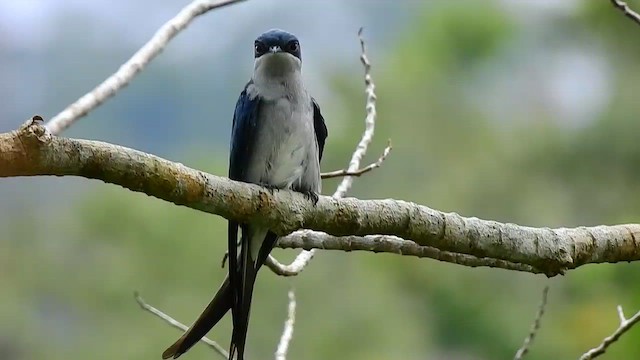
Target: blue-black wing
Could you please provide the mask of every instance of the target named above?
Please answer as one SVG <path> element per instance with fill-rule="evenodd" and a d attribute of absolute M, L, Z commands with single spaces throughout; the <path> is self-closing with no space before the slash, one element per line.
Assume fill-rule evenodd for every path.
<path fill-rule="evenodd" d="M 314 123 L 314 128 L 317 141 L 319 149 L 319 160 L 322 160 L 323 151 L 326 139 L 328 135 L 328 131 L 323 117 L 320 110 L 319 106 L 316 101 L 312 98 L 313 107 Z"/>
<path fill-rule="evenodd" d="M 234 314 L 234 333 L 233 338 L 240 349 L 240 359 L 244 350 L 244 340 L 246 336 L 246 324 L 248 320 L 248 306 L 243 309 L 238 307 L 244 303 L 240 303 L 239 269 L 236 244 L 237 240 L 239 223 L 229 220 L 228 234 L 229 252 L 229 276 L 224 282 L 208 306 L 185 334 L 166 350 L 162 355 L 163 359 L 177 358 L 196 343 L 231 309 Z M 246 174 L 247 166 L 250 161 L 256 137 L 257 119 L 260 106 L 259 98 L 251 99 L 244 88 L 237 102 L 233 119 L 230 156 L 229 173 L 229 178 L 240 181 L 246 181 Z M 275 242 L 275 233 L 272 238 L 271 242 Z M 251 299 L 249 292 L 247 303 Z"/>
<path fill-rule="evenodd" d="M 231 307 L 233 318 L 233 329 L 230 352 L 232 354 L 238 351 L 238 359 L 243 359 L 253 286 L 259 265 L 255 268 L 253 262 L 248 260 L 250 233 L 248 225 L 241 225 L 234 221 L 228 220 L 228 243 L 229 277 L 231 290 L 234 294 L 234 300 Z M 230 148 L 229 175 L 230 179 L 240 181 L 247 181 L 247 171 L 253 155 L 257 137 L 260 102 L 259 95 L 252 99 L 247 92 L 247 87 L 253 83 L 250 81 L 240 95 L 236 105 L 233 120 Z M 237 255 L 238 227 L 242 228 L 241 242 L 242 246 L 241 257 Z"/>
<path fill-rule="evenodd" d="M 247 181 L 247 176 L 248 164 L 250 163 L 253 152 L 253 148 L 256 142 L 258 125 L 257 122 L 260 106 L 260 98 L 257 96 L 251 99 L 247 92 L 247 87 L 253 83 L 250 81 L 241 93 L 237 101 L 233 118 L 231 140 L 230 145 L 229 178 L 238 181 Z M 230 220 L 228 223 L 228 245 L 229 273 L 231 288 L 235 290 L 239 289 L 237 246 L 238 223 Z M 241 294 L 235 294 L 239 298 Z"/>
<path fill-rule="evenodd" d="M 247 87 L 253 82 L 249 82 L 243 91 L 242 91 L 236 104 L 233 120 L 230 148 L 229 173 L 229 178 L 238 181 L 246 181 L 246 171 L 252 155 L 257 136 L 256 132 L 258 127 L 257 120 L 260 107 L 260 100 L 258 96 L 252 99 L 247 93 Z"/>

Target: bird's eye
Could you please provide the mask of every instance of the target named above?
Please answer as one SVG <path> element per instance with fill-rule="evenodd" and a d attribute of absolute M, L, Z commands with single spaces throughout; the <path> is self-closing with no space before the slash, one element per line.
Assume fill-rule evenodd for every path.
<path fill-rule="evenodd" d="M 292 41 L 287 44 L 287 50 L 290 52 L 297 52 L 299 49 L 299 45 L 298 41 Z"/>
<path fill-rule="evenodd" d="M 254 46 L 256 54 L 262 54 L 266 52 L 267 50 L 266 46 L 262 43 L 260 42 L 256 42 Z"/>

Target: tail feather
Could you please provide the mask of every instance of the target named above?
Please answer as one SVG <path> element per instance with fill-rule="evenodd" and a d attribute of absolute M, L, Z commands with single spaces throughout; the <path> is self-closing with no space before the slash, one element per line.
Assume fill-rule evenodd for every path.
<path fill-rule="evenodd" d="M 237 360 L 243 360 L 249 321 L 252 295 L 256 277 L 257 271 L 252 265 L 248 265 L 252 268 L 248 269 L 243 278 L 242 300 L 239 305 L 239 311 L 235 314 L 236 318 L 234 322 L 234 326 L 232 331 L 232 335 L 230 353 L 230 359 L 233 359 L 233 354 L 237 352 Z"/>
<path fill-rule="evenodd" d="M 230 285 L 229 278 L 227 277 L 212 300 L 197 319 L 185 333 L 172 345 L 165 350 L 162 355 L 163 360 L 171 358 L 176 359 L 181 355 L 187 351 L 201 339 L 212 328 L 216 325 L 232 306 L 233 300 L 233 291 Z"/>
<path fill-rule="evenodd" d="M 228 221 L 228 260 L 229 278 L 230 286 L 232 290 L 233 294 L 233 299 L 239 298 L 239 293 L 238 278 L 239 274 L 238 267 L 237 243 L 238 239 L 237 239 L 239 224 L 233 221 Z M 236 306 L 232 306 L 232 312 L 236 312 Z M 243 232 L 246 230 L 242 230 Z"/>
<path fill-rule="evenodd" d="M 176 359 L 186 352 L 202 338 L 211 328 L 215 326 L 228 311 L 232 309 L 233 321 L 233 329 L 230 350 L 230 359 L 234 359 L 234 354 L 238 354 L 236 360 L 244 360 L 244 354 L 249 320 L 251 301 L 257 273 L 277 241 L 277 235 L 272 232 L 253 229 L 243 227 L 241 239 L 241 248 L 240 255 L 237 259 L 237 266 L 233 266 L 230 258 L 229 275 L 222 284 L 214 297 L 198 318 L 184 334 L 172 345 L 163 352 L 162 358 L 167 359 L 171 358 Z M 237 234 L 237 224 L 230 224 L 229 231 L 230 238 Z M 253 244 L 253 252 L 251 242 L 257 240 L 260 244 Z M 260 245 L 256 255 L 255 245 Z M 235 289 L 232 281 L 238 282 Z M 231 257 L 234 250 L 228 252 Z"/>
<path fill-rule="evenodd" d="M 240 285 L 239 298 L 236 304 L 233 312 L 234 320 L 230 351 L 230 360 L 234 355 L 237 351 L 237 360 L 243 360 L 248 329 L 252 296 L 257 273 L 275 244 L 277 240 L 277 236 L 273 233 L 269 231 L 260 229 L 246 229 L 249 231 L 244 231 L 241 238 L 242 244 L 239 268 L 241 271 L 239 278 Z M 260 246 L 256 252 L 256 244 L 251 242 L 258 242 Z"/>
<path fill-rule="evenodd" d="M 253 259 L 254 248 L 261 245 L 263 241 L 265 232 L 251 227 L 247 226 L 243 228 L 241 239 L 241 251 L 239 261 L 239 285 L 237 290 L 238 298 L 233 310 L 233 326 L 230 350 L 230 359 L 233 359 L 237 352 L 237 360 L 243 360 L 250 313 L 251 300 L 256 277 L 259 266 Z"/>

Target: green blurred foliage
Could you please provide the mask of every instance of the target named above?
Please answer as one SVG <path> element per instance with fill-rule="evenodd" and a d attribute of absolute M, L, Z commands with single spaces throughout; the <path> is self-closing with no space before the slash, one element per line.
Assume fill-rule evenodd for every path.
<path fill-rule="evenodd" d="M 524 116 L 540 120 L 507 124 L 494 121 L 466 94 L 468 83 L 488 68 L 502 65 L 506 53 L 513 50 L 524 27 L 495 2 L 468 1 L 429 3 L 382 59 L 372 59 L 378 94 L 377 138 L 370 150 L 372 160 L 390 137 L 395 148 L 383 167 L 357 180 L 351 195 L 363 198 L 399 198 L 466 215 L 537 226 L 571 226 L 638 221 L 640 186 L 639 108 L 635 93 L 640 76 L 638 61 L 640 29 L 604 2 L 585 2 L 576 13 L 551 21 L 551 27 L 578 45 L 593 40 L 612 64 L 612 99 L 592 122 L 568 130 L 560 124 L 543 119 L 549 108 Z M 271 358 L 280 335 L 287 308 L 287 289 L 294 288 L 298 297 L 297 322 L 289 359 L 511 359 L 529 330 L 545 283 L 551 285 L 547 313 L 527 359 L 572 359 L 599 342 L 617 326 L 616 304 L 622 304 L 629 315 L 640 308 L 639 264 L 590 265 L 553 279 L 496 269 L 470 268 L 428 260 L 382 254 L 321 252 L 298 278 L 280 278 L 265 270 L 257 283 L 249 337 L 248 358 Z M 6 359 L 156 358 L 180 333 L 138 308 L 131 294 L 137 289 L 148 302 L 186 323 L 197 317 L 226 273 L 219 265 L 226 246 L 224 220 L 101 183 L 78 202 L 72 214 L 52 214 L 50 219 L 35 219 L 18 212 L 6 230 L 7 248 L 0 252 L 0 267 L 5 284 L 0 301 L 6 319 L 0 326 L 0 354 L 16 354 Z M 335 75 L 334 88 L 346 107 L 337 119 L 329 119 L 330 135 L 323 166 L 327 170 L 343 167 L 362 129 L 363 103 L 361 81 L 347 72 Z M 626 334 L 603 359 L 640 359 L 640 327 Z M 213 160 L 201 148 L 186 165 L 225 175 L 226 153 Z M 231 331 L 228 318 L 209 335 L 226 346 Z M 198 345 L 188 354 L 188 359 L 217 358 L 208 348 Z M 275 250 L 276 257 L 290 261 L 296 252 Z M 338 180 L 325 181 L 325 193 L 329 194 Z M 342 130 L 331 132 L 331 125 L 340 124 Z"/>

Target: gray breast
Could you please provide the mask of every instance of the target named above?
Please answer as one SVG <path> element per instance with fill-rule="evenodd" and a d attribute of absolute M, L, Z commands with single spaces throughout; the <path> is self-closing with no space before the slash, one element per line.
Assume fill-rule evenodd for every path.
<path fill-rule="evenodd" d="M 310 101 L 294 101 L 285 96 L 274 100 L 262 100 L 259 113 L 256 149 L 249 170 L 250 181 L 259 183 L 272 185 L 279 188 L 314 189 L 319 181 L 313 181 L 314 176 L 319 178 L 317 160 L 313 160 L 317 155 L 317 147 L 313 125 L 313 112 Z"/>

